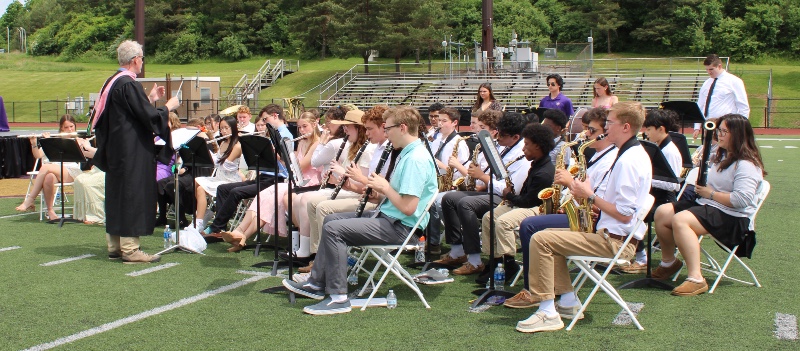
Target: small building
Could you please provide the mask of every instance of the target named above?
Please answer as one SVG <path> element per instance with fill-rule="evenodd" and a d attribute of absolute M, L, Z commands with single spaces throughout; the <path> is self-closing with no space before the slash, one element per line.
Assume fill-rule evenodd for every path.
<path fill-rule="evenodd" d="M 180 92 L 181 105 L 176 111 L 181 120 L 186 121 L 191 118 L 202 117 L 217 113 L 220 109 L 219 103 L 220 95 L 220 77 L 181 77 L 171 76 L 173 77 L 145 78 L 136 78 L 143 85 L 146 95 L 150 93 L 154 83 L 160 86 L 165 86 L 169 97 L 175 96 Z M 166 102 L 166 98 L 158 103 L 159 106 Z"/>

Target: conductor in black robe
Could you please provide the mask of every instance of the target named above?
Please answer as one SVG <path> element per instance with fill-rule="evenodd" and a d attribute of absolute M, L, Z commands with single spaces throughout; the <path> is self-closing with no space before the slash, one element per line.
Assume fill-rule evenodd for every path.
<path fill-rule="evenodd" d="M 153 103 L 165 96 L 165 88 L 154 85 L 148 97 L 140 83 L 134 77 L 141 72 L 144 58 L 142 46 L 134 41 L 123 41 L 117 50 L 120 69 L 105 82 L 96 105 L 94 119 L 98 148 L 94 161 L 97 167 L 106 172 L 106 225 L 109 259 L 121 259 L 126 263 L 159 262 L 160 256 L 145 253 L 139 249 L 139 237 L 152 234 L 154 230 L 157 198 L 156 171 L 156 159 L 168 165 L 174 152 L 171 147 L 165 147 L 156 155 L 154 140 L 156 135 L 171 146 L 171 135 L 168 126 L 168 113 L 180 105 L 178 98 L 174 97 L 167 101 L 164 107 L 154 108 Z"/>

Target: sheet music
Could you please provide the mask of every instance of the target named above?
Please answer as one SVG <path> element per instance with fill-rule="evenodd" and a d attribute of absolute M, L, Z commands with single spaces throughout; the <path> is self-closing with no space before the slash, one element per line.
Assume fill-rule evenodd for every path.
<path fill-rule="evenodd" d="M 296 186 L 300 187 L 305 185 L 310 180 L 303 179 L 302 172 L 300 168 L 299 163 L 294 152 L 289 151 L 289 165 L 292 171 L 292 175 Z M 291 149 L 290 146 L 292 141 L 288 138 L 284 137 L 282 141 L 284 147 L 287 151 Z"/>
<path fill-rule="evenodd" d="M 179 128 L 181 129 L 174 130 L 171 135 L 172 139 L 172 145 L 175 150 L 179 149 L 182 145 L 186 143 L 198 134 L 200 133 L 200 129 Z"/>
<path fill-rule="evenodd" d="M 481 130 L 478 134 L 478 138 L 482 140 L 485 146 L 481 148 L 487 161 L 493 161 L 499 171 L 495 176 L 495 180 L 502 180 L 509 176 L 504 166 L 502 159 L 497 151 L 491 136 L 487 131 Z M 490 146 L 492 147 L 486 147 L 486 145 Z"/>

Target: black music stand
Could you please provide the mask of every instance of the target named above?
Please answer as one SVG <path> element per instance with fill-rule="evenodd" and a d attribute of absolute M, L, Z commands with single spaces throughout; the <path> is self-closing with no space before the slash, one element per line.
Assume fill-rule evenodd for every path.
<path fill-rule="evenodd" d="M 256 203 L 256 247 L 254 252 L 254 256 L 259 256 L 262 244 L 261 240 L 260 199 L 262 170 L 267 170 L 269 169 L 273 171 L 273 184 L 278 185 L 278 163 L 275 150 L 270 139 L 255 135 L 246 135 L 239 138 L 242 149 L 242 154 L 250 170 L 254 170 L 256 174 L 257 193 L 254 199 Z M 273 265 L 272 275 L 277 275 L 276 271 L 278 266 L 277 245 L 275 248 L 275 261 L 267 264 L 258 264 L 253 266 L 261 267 Z M 278 203 L 277 192 L 275 192 L 275 225 L 277 230 L 277 215 Z"/>
<path fill-rule="evenodd" d="M 520 112 L 527 117 L 529 123 L 536 122 L 541 123 L 544 119 L 544 112 L 550 109 L 549 108 L 535 107 L 530 107 L 532 108 L 524 109 Z M 536 118 L 533 117 L 535 114 Z"/>
<path fill-rule="evenodd" d="M 489 236 L 490 240 L 489 261 L 488 266 L 490 270 L 489 289 L 477 289 L 472 293 L 480 296 L 473 301 L 472 308 L 477 307 L 488 301 L 488 299 L 494 296 L 501 296 L 507 299 L 515 295 L 509 291 L 499 290 L 495 290 L 494 271 L 496 269 L 495 260 L 495 229 L 494 206 L 494 195 L 489 196 L 490 213 L 489 217 L 490 221 L 490 231 Z M 489 165 L 489 180 L 488 189 L 493 189 L 493 184 L 494 180 L 502 180 L 509 176 L 495 147 L 491 136 L 488 131 L 482 130 L 478 134 L 478 138 L 482 148 L 482 151 Z"/>
<path fill-rule="evenodd" d="M 211 168 L 215 167 L 214 161 L 208 148 L 208 143 L 207 139 L 194 137 L 178 148 L 178 153 L 182 160 L 182 164 L 191 164 L 192 168 L 192 175 L 194 180 L 196 177 L 197 167 L 207 167 Z M 196 211 L 192 211 L 192 223 L 196 223 Z M 192 187 L 193 198 L 196 198 L 196 187 Z M 181 167 L 177 167 L 177 159 L 176 161 L 176 172 L 177 174 Z M 176 209 L 176 216 L 180 215 Z M 176 189 L 179 188 L 176 182 Z M 178 195 L 176 190 L 176 195 Z"/>
<path fill-rule="evenodd" d="M 73 218 L 66 218 L 65 213 L 64 182 L 64 175 L 65 173 L 64 162 L 86 162 L 87 160 L 84 156 L 76 138 L 44 138 L 39 140 L 42 150 L 49 160 L 57 160 L 60 164 L 61 174 L 60 181 L 61 211 L 61 218 L 47 221 L 52 224 L 58 223 L 60 229 L 65 222 L 76 223 L 83 223 Z"/>
<path fill-rule="evenodd" d="M 653 179 L 673 183 L 679 183 L 679 180 L 672 170 L 671 167 L 658 146 L 651 142 L 641 140 L 641 144 L 651 158 Z M 658 280 L 652 278 L 652 272 L 651 268 L 652 258 L 652 250 L 651 246 L 652 240 L 652 221 L 649 221 L 647 229 L 646 244 L 647 260 L 645 277 L 622 284 L 618 289 L 636 288 L 651 287 L 666 290 L 671 290 L 675 287 L 668 283 Z M 650 213 L 655 213 L 655 205 Z"/>
<path fill-rule="evenodd" d="M 174 200 L 175 214 L 175 243 L 169 247 L 155 254 L 160 255 L 181 250 L 182 251 L 192 253 L 204 254 L 191 248 L 184 246 L 180 243 L 180 216 L 179 179 L 179 171 L 182 167 L 182 163 L 188 159 L 192 160 L 193 164 L 213 164 L 204 139 L 196 137 L 198 130 L 192 135 L 188 133 L 181 137 L 173 136 L 172 141 L 172 147 L 176 149 L 180 155 L 181 164 L 177 156 L 173 171 L 175 187 L 175 196 Z M 201 143 L 202 149 L 194 146 Z M 201 160 L 197 162 L 195 159 Z"/>

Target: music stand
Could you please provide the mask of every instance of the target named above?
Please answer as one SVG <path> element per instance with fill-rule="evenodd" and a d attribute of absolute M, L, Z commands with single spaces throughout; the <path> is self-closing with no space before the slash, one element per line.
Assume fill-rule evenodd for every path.
<path fill-rule="evenodd" d="M 668 162 L 658 146 L 654 143 L 646 141 L 639 141 L 651 159 L 653 179 L 671 183 L 679 183 L 679 180 L 672 170 Z M 648 225 L 646 240 L 646 250 L 647 254 L 646 273 L 645 277 L 622 284 L 619 289 L 651 287 L 666 290 L 673 290 L 674 286 L 664 282 L 652 278 L 652 272 L 651 268 L 652 254 L 651 246 L 652 240 L 652 227 L 651 222 Z M 652 213 L 655 212 L 653 208 Z"/>
<path fill-rule="evenodd" d="M 549 108 L 535 107 L 524 109 L 520 112 L 528 118 L 528 123 L 536 122 L 541 123 L 544 119 L 544 112 L 550 109 Z M 533 117 L 535 114 L 536 118 Z"/>
<path fill-rule="evenodd" d="M 256 201 L 256 247 L 254 252 L 254 256 L 259 256 L 262 244 L 260 235 L 261 233 L 260 200 L 262 170 L 271 169 L 273 172 L 273 184 L 278 184 L 278 163 L 275 149 L 269 138 L 253 135 L 246 135 L 239 138 L 242 149 L 242 156 L 244 157 L 249 169 L 256 171 L 256 176 L 257 192 L 254 201 Z M 277 192 L 275 192 L 275 222 L 277 227 L 277 215 L 278 203 Z M 272 275 L 276 275 L 277 265 L 274 265 Z M 276 250 L 275 262 L 278 262 Z"/>
<path fill-rule="evenodd" d="M 39 140 L 42 150 L 49 160 L 57 160 L 60 164 L 61 175 L 60 180 L 61 212 L 61 218 L 47 221 L 50 223 L 59 223 L 59 228 L 61 228 L 65 222 L 76 223 L 83 223 L 73 218 L 66 218 L 65 213 L 64 182 L 65 169 L 64 162 L 85 162 L 87 161 L 82 152 L 81 148 L 75 138 L 44 138 Z"/>
<path fill-rule="evenodd" d="M 490 222 L 489 244 L 490 248 L 489 253 L 490 256 L 488 266 L 490 270 L 489 289 L 477 289 L 472 293 L 480 296 L 472 303 L 472 308 L 482 305 L 490 298 L 494 296 L 501 296 L 508 299 L 516 294 L 506 291 L 495 290 L 494 272 L 495 266 L 495 229 L 494 206 L 494 196 L 490 194 L 489 198 L 490 212 L 489 218 Z M 492 138 L 488 131 L 482 129 L 478 134 L 478 138 L 482 148 L 481 150 L 489 165 L 489 180 L 488 189 L 493 189 L 493 183 L 495 179 L 499 181 L 504 179 L 509 176 L 500 156 L 497 152 Z"/>
<path fill-rule="evenodd" d="M 205 139 L 195 137 L 200 131 L 195 129 L 192 133 L 189 129 L 184 132 L 173 133 L 172 138 L 172 146 L 178 153 L 181 157 L 181 163 L 176 156 L 175 166 L 173 172 L 175 188 L 175 196 L 174 200 L 175 214 L 175 243 L 155 255 L 160 255 L 181 250 L 185 252 L 203 254 L 203 253 L 182 245 L 179 240 L 180 236 L 180 220 L 179 175 L 179 171 L 182 167 L 184 161 L 191 158 L 194 164 L 200 163 L 194 160 L 199 159 L 203 163 L 214 165 L 206 145 Z M 201 143 L 202 149 L 195 146 Z"/>
<path fill-rule="evenodd" d="M 193 135 L 191 138 L 177 149 L 183 164 L 191 164 L 192 168 L 192 176 L 194 180 L 197 176 L 196 172 L 198 167 L 207 167 L 211 168 L 216 167 L 208 147 L 208 141 L 203 138 L 195 138 Z M 175 132 L 186 130 L 182 133 L 197 135 L 200 130 L 188 129 L 181 129 Z M 192 211 L 192 223 L 196 223 L 196 211 Z M 192 187 L 193 198 L 196 198 L 196 187 Z M 173 138 L 179 138 L 181 137 L 174 132 Z M 176 172 L 180 170 L 180 168 L 176 166 Z M 176 209 L 176 216 L 180 215 Z M 178 186 L 176 182 L 176 190 Z"/>

